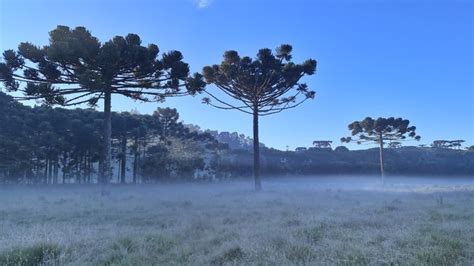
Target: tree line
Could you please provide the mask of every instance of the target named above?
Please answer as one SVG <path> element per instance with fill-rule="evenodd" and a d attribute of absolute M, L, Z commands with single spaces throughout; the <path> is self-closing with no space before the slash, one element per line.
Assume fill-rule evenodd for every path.
<path fill-rule="evenodd" d="M 151 116 L 130 112 L 112 113 L 112 176 L 108 182 L 119 183 L 136 183 L 181 180 L 211 180 L 248 177 L 252 176 L 253 154 L 252 139 L 241 134 L 206 130 L 180 122 L 178 110 L 169 108 L 158 108 Z M 23 105 L 4 93 L 0 93 L 0 168 L 0 182 L 7 183 L 40 184 L 99 183 L 100 169 L 103 165 L 101 154 L 103 147 L 102 133 L 103 117 L 101 113 L 90 109 L 75 109 L 53 108 L 47 105 L 31 107 Z M 362 174 L 376 174 L 378 153 L 377 149 L 351 151 L 342 145 L 332 149 L 329 141 L 315 141 L 312 148 L 293 151 L 282 151 L 261 146 L 262 175 L 273 175 Z M 386 170 L 392 174 L 402 174 L 437 175 L 441 174 L 460 175 L 468 175 L 474 173 L 474 149 L 463 150 L 434 147 L 402 147 L 400 148 L 384 148 Z"/>
<path fill-rule="evenodd" d="M 101 113 L 91 109 L 76 109 L 52 108 L 46 105 L 31 107 L 25 106 L 15 101 L 12 97 L 0 92 L 0 181 L 7 183 L 36 183 L 52 184 L 65 183 L 98 183 L 104 163 L 102 155 L 104 146 L 102 137 L 103 117 Z M 191 179 L 195 170 L 204 168 L 204 159 L 202 155 L 206 149 L 210 149 L 216 142 L 210 134 L 193 131 L 181 123 L 176 109 L 166 108 L 158 108 L 151 116 L 126 112 L 111 114 L 113 131 L 111 145 L 112 165 L 115 173 L 108 182 L 123 183 L 147 182 L 174 176 Z"/>

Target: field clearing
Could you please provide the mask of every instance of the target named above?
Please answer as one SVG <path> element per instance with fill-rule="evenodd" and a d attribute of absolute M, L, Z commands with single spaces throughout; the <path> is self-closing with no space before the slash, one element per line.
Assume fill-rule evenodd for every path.
<path fill-rule="evenodd" d="M 264 192 L 253 193 L 251 180 L 205 184 L 165 184 L 129 186 L 110 186 L 108 196 L 101 196 L 99 186 L 22 187 L 18 186 L 0 186 L 0 265 L 34 264 L 39 263 L 69 265 L 146 265 L 154 264 L 175 265 L 279 264 L 333 264 L 360 265 L 375 264 L 474 265 L 474 179 L 462 178 L 388 178 L 386 186 L 380 186 L 374 177 L 317 177 L 263 180 Z"/>

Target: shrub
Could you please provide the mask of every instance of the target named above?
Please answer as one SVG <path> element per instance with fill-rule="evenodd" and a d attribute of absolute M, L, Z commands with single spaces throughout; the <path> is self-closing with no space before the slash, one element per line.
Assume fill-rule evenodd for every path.
<path fill-rule="evenodd" d="M 32 246 L 24 248 L 17 247 L 0 253 L 0 265 L 36 265 L 51 262 L 58 260 L 61 252 L 61 249 L 56 244 L 46 243 L 38 243 Z"/>
<path fill-rule="evenodd" d="M 227 250 L 221 255 L 213 259 L 211 262 L 212 265 L 223 265 L 227 263 L 234 262 L 239 262 L 243 260 L 245 256 L 245 254 L 243 250 L 238 246 L 234 247 Z"/>

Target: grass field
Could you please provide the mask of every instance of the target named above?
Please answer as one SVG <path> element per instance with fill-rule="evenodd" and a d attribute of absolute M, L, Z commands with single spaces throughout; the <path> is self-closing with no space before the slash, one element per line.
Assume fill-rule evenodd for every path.
<path fill-rule="evenodd" d="M 100 189 L 92 186 L 26 187 L 0 187 L 0 265 L 58 264 L 63 265 L 149 265 L 153 264 L 174 265 L 280 264 L 319 264 L 358 265 L 377 264 L 446 265 L 474 265 L 474 181 L 467 179 L 458 180 L 390 179 L 384 188 L 376 184 L 375 178 L 321 178 L 277 179 L 264 182 L 264 192 L 253 193 L 251 181 L 204 184 L 171 184 L 109 187 L 109 196 L 101 196 Z"/>

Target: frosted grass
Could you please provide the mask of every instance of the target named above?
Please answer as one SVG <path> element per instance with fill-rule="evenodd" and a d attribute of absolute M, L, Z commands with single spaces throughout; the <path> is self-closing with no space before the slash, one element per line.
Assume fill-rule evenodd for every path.
<path fill-rule="evenodd" d="M 253 193 L 251 180 L 205 184 L 165 184 L 130 186 L 110 186 L 110 196 L 101 196 L 99 187 L 87 186 L 32 187 L 0 187 L 0 261 L 17 256 L 31 259 L 30 249 L 40 253 L 35 247 L 54 247 L 54 255 L 37 256 L 39 263 L 69 265 L 141 265 L 145 264 L 190 265 L 279 264 L 340 264 L 355 265 L 379 264 L 474 265 L 474 184 L 472 178 L 417 178 L 389 177 L 385 186 L 379 184 L 376 177 L 316 177 L 312 178 L 277 178 L 264 181 L 264 192 Z"/>

